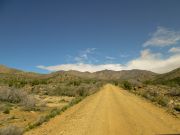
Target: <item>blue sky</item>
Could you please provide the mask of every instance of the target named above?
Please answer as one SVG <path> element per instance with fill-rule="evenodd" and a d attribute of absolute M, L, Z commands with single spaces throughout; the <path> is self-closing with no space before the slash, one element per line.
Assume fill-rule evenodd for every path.
<path fill-rule="evenodd" d="M 135 69 L 133 68 L 149 70 L 160 73 L 169 71 L 178 67 L 180 67 L 180 25 L 180 0 L 138 0 L 134 1 L 126 0 L 56 0 L 0 0 L 0 64 L 24 70 L 45 73 L 60 70 L 72 70 L 88 71 L 92 72 L 105 69 L 118 70 Z"/>

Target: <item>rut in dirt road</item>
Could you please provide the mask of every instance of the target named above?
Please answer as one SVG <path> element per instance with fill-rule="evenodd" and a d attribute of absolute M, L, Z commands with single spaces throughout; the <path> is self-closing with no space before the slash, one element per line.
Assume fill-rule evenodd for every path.
<path fill-rule="evenodd" d="M 26 133 L 26 135 L 145 135 L 168 134 L 175 134 L 180 133 L 180 120 L 168 114 L 162 109 L 157 107 L 150 103 L 145 100 L 117 87 L 116 87 L 109 84 L 105 86 L 100 91 L 95 94 L 88 97 L 80 103 L 69 109 L 61 115 L 56 117 L 45 124 L 41 126 Z"/>

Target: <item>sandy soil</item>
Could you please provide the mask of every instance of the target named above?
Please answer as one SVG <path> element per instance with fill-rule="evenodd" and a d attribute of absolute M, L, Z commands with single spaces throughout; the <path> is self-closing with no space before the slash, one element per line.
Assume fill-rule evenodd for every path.
<path fill-rule="evenodd" d="M 150 103 L 143 99 L 114 86 L 109 84 L 105 86 L 101 90 L 95 94 L 88 97 L 83 101 L 67 110 L 66 112 L 61 115 L 54 118 L 47 123 L 46 123 L 41 126 L 26 133 L 26 135 L 146 135 L 165 134 L 180 133 L 180 120 L 167 113 L 162 109 Z"/>

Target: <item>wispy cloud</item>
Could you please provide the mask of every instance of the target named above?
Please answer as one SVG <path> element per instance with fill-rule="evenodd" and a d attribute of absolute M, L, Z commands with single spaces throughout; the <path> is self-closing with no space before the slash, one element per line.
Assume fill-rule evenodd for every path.
<path fill-rule="evenodd" d="M 146 41 L 143 45 L 144 47 L 151 46 L 157 46 L 161 47 L 173 45 L 177 44 L 180 40 L 180 32 L 178 31 L 174 31 L 164 27 L 157 27 L 157 30 L 152 34 L 150 39 Z"/>
<path fill-rule="evenodd" d="M 123 58 L 129 57 L 129 55 L 125 54 L 121 54 L 120 57 Z"/>
<path fill-rule="evenodd" d="M 74 58 L 75 62 L 80 63 L 86 63 L 90 61 L 89 59 L 89 55 L 92 54 L 93 54 L 96 49 L 97 48 L 87 48 L 86 50 L 80 51 L 80 54 Z"/>
<path fill-rule="evenodd" d="M 176 68 L 180 67 L 180 47 L 173 47 L 168 51 L 172 53 L 167 58 L 167 56 L 160 53 L 154 53 L 149 49 L 145 49 L 140 52 L 140 56 L 129 61 L 123 65 L 119 63 L 115 63 L 113 62 L 116 58 L 110 56 L 106 56 L 105 59 L 105 64 L 95 64 L 97 60 L 98 61 L 95 57 L 91 56 L 94 54 L 95 48 L 89 48 L 85 50 L 80 52 L 78 56 L 74 57 L 75 64 L 63 64 L 51 66 L 42 66 L 44 65 L 37 66 L 38 68 L 50 71 L 57 71 L 62 70 L 66 71 L 71 70 L 75 70 L 84 72 L 85 71 L 94 72 L 107 69 L 109 70 L 113 70 L 118 71 L 122 70 L 139 69 L 152 71 L 158 73 L 164 73 L 172 70 Z M 152 37 L 142 45 L 145 47 L 150 46 L 162 47 L 166 46 L 175 45 L 180 41 L 180 32 L 173 31 L 163 27 L 158 27 L 156 32 L 152 34 Z M 120 55 L 120 57 L 126 57 L 129 55 Z"/>
<path fill-rule="evenodd" d="M 115 60 L 116 58 L 109 56 L 104 57 L 108 60 Z"/>
<path fill-rule="evenodd" d="M 169 52 L 174 53 L 180 53 L 180 47 L 171 47 L 173 48 L 169 49 Z"/>
<path fill-rule="evenodd" d="M 163 58 L 161 53 L 153 53 L 148 49 L 144 49 L 146 50 L 142 50 L 141 53 L 140 57 L 139 57 L 135 59 L 131 60 L 124 65 L 118 64 L 98 64 L 100 65 L 94 64 L 86 64 L 82 63 L 68 64 L 64 64 L 52 66 L 42 66 L 44 65 L 37 66 L 38 68 L 50 71 L 57 71 L 62 70 L 66 71 L 71 70 L 75 70 L 84 72 L 85 71 L 94 72 L 107 69 L 110 70 L 118 71 L 123 70 L 137 69 L 148 70 L 158 73 L 164 73 L 172 70 L 176 68 L 180 67 L 180 54 L 174 54 L 169 57 L 165 59 Z"/>

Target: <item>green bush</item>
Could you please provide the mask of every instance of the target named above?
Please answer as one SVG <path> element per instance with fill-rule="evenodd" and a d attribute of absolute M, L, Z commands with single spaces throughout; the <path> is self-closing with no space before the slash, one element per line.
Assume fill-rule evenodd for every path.
<path fill-rule="evenodd" d="M 80 87 L 79 89 L 78 87 L 77 94 L 80 96 L 87 96 L 88 94 L 88 89 L 84 87 Z"/>
<path fill-rule="evenodd" d="M 180 105 L 175 105 L 174 108 L 176 111 L 180 112 Z"/>
<path fill-rule="evenodd" d="M 168 94 L 169 94 L 169 95 L 174 97 L 175 96 L 180 96 L 180 89 L 177 89 L 173 88 L 173 90 L 172 88 Z"/>
<path fill-rule="evenodd" d="M 80 102 L 83 98 L 84 97 L 77 97 L 73 99 L 69 104 L 69 106 L 72 106 Z"/>
<path fill-rule="evenodd" d="M 123 84 L 123 88 L 127 90 L 131 90 L 132 88 L 132 86 L 130 82 L 126 81 L 124 81 Z"/>
<path fill-rule="evenodd" d="M 158 104 L 160 104 L 162 106 L 167 106 L 169 102 L 168 98 L 164 97 L 159 97 L 157 100 Z"/>

